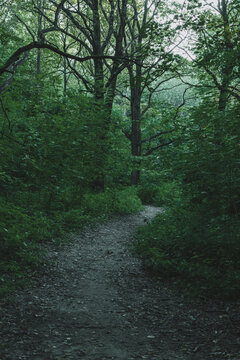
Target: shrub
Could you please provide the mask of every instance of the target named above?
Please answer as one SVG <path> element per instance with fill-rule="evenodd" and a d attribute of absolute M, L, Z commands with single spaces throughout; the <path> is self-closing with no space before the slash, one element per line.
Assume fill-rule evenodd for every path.
<path fill-rule="evenodd" d="M 71 209 L 71 210 L 62 214 L 61 217 L 62 217 L 61 221 L 63 225 L 63 227 L 66 231 L 68 230 L 81 229 L 90 224 L 93 222 L 93 217 L 90 215 L 88 215 L 84 214 L 83 209 Z"/>
<path fill-rule="evenodd" d="M 114 194 L 114 209 L 115 213 L 122 214 L 131 214 L 136 212 L 141 209 L 142 204 L 140 199 L 137 194 L 137 189 L 133 187 L 129 187 L 125 189 L 118 191 Z"/>
<path fill-rule="evenodd" d="M 156 217 L 151 224 L 139 230 L 135 244 L 136 248 L 138 252 L 144 260 L 146 266 L 158 273 L 168 276 L 180 279 L 184 287 L 188 287 L 191 291 L 206 292 L 216 295 L 237 296 L 240 294 L 240 283 L 236 280 L 240 278 L 240 266 L 239 262 L 240 250 L 239 219 L 221 218 L 220 217 L 212 218 L 207 213 L 203 213 L 203 208 L 199 206 L 191 209 L 184 207 L 175 207 Z"/>
<path fill-rule="evenodd" d="M 109 215 L 113 213 L 113 197 L 111 191 L 107 191 L 105 192 L 94 194 L 85 194 L 83 197 L 82 204 L 82 208 L 85 214 L 93 216 Z"/>
<path fill-rule="evenodd" d="M 0 262 L 0 271 L 1 275 L 0 280 L 0 295 L 5 293 L 24 283 L 28 277 L 28 273 L 32 271 L 41 264 L 44 258 L 42 248 L 38 245 L 43 241 L 45 241 L 53 236 L 55 229 L 47 218 L 40 213 L 31 215 L 27 214 L 25 210 L 10 203 L 2 201 L 2 205 L 0 208 Z"/>
<path fill-rule="evenodd" d="M 149 204 L 157 206 L 165 206 L 163 205 L 169 206 L 176 202 L 180 200 L 181 196 L 181 191 L 180 187 L 177 182 L 172 181 L 168 182 L 164 181 L 159 185 L 148 183 L 143 184 L 138 187 L 138 195 L 144 204 Z"/>
<path fill-rule="evenodd" d="M 138 211 L 141 207 L 141 201 L 137 195 L 137 191 L 134 187 L 130 187 L 120 190 L 115 190 L 109 189 L 102 193 L 94 194 L 87 194 L 83 196 L 82 206 L 85 214 L 95 216 L 110 216 L 114 214 L 130 214 Z"/>

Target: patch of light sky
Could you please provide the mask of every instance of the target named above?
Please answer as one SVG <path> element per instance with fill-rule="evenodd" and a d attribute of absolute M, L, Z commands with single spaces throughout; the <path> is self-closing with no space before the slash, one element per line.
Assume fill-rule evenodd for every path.
<path fill-rule="evenodd" d="M 169 49 L 171 51 L 176 54 L 178 54 L 190 60 L 194 58 L 194 56 L 190 49 L 192 44 L 193 45 L 195 41 L 193 33 L 185 32 L 187 31 L 182 31 L 182 32 L 173 45 L 171 50 Z M 200 0 L 200 1 L 205 8 L 205 9 L 208 8 L 212 10 L 213 12 L 217 10 L 218 4 L 220 0 Z M 189 1 L 187 0 L 173 0 L 170 2 L 174 3 L 178 3 L 178 4 L 183 6 L 183 7 L 187 5 Z"/>
<path fill-rule="evenodd" d="M 211 6 L 211 5 L 215 7 L 217 7 L 219 0 L 202 0 L 201 2 L 204 4 Z M 188 3 L 188 0 L 172 0 L 175 2 L 183 5 Z"/>

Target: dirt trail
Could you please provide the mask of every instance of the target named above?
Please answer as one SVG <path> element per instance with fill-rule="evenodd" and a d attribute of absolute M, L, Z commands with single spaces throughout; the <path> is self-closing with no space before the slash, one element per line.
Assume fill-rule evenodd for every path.
<path fill-rule="evenodd" d="M 118 218 L 97 226 L 80 235 L 72 235 L 72 241 L 58 252 L 51 250 L 49 255 L 56 262 L 48 268 L 48 272 L 34 288 L 17 293 L 14 303 L 0 305 L 0 360 L 79 360 L 105 360 L 109 359 L 120 360 L 144 359 L 151 360 L 204 360 L 217 359 L 240 360 L 240 344 L 239 303 L 228 304 L 214 303 L 209 301 L 197 304 L 173 293 L 165 283 L 150 278 L 141 266 L 141 262 L 130 253 L 129 244 L 137 227 L 144 224 L 146 220 L 154 217 L 161 209 L 148 206 L 140 214 Z"/>

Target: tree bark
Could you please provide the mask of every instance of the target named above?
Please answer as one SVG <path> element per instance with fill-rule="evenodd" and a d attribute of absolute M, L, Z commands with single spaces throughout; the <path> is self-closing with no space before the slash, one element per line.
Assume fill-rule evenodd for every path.
<path fill-rule="evenodd" d="M 94 95 L 95 103 L 96 119 L 93 125 L 93 131 L 98 132 L 98 143 L 96 144 L 95 171 L 93 178 L 91 182 L 91 188 L 95 191 L 104 191 L 105 186 L 104 177 L 104 167 L 106 159 L 106 153 L 105 149 L 106 145 L 107 126 L 106 121 L 104 114 L 104 78 L 103 63 L 103 59 L 99 58 L 94 58 L 93 62 L 94 64 Z M 93 25 L 92 40 L 93 56 L 102 56 L 101 39 L 101 31 L 99 9 L 99 0 L 93 0 L 92 5 Z"/>
<path fill-rule="evenodd" d="M 131 88 L 131 154 L 133 158 L 133 167 L 131 173 L 131 185 L 137 185 L 140 180 L 140 170 L 141 162 L 140 158 L 142 154 L 141 129 L 141 94 L 142 90 L 141 83 L 142 70 L 141 65 L 136 65 L 135 77 L 132 68 L 129 68 L 129 72 Z"/>
<path fill-rule="evenodd" d="M 37 76 L 40 75 L 41 71 L 41 48 L 37 49 L 37 57 L 36 72 Z M 41 13 L 39 13 L 38 16 L 38 34 L 37 39 L 38 37 L 38 42 L 41 42 L 42 38 L 41 39 L 42 29 L 42 22 L 43 18 Z M 42 0 L 38 0 L 37 3 L 37 5 L 41 12 L 43 11 L 43 7 Z"/>
<path fill-rule="evenodd" d="M 220 93 L 219 98 L 219 109 L 220 111 L 224 111 L 227 105 L 228 99 L 228 93 L 229 95 L 228 89 L 231 83 L 231 76 L 233 71 L 234 65 L 231 60 L 233 48 L 233 45 L 231 39 L 231 35 L 229 23 L 228 2 L 227 4 L 226 0 L 221 0 L 221 6 L 219 3 L 219 10 L 222 18 L 224 30 L 223 34 L 224 36 L 224 45 L 228 58 L 223 67 L 222 74 L 222 80 Z"/>
<path fill-rule="evenodd" d="M 63 95 L 66 96 L 67 86 L 68 79 L 67 76 L 67 71 L 68 67 L 67 64 L 67 60 L 64 56 L 63 61 Z M 63 44 L 63 50 L 66 54 L 67 50 L 67 37 L 64 33 Z M 67 21 L 66 25 L 66 29 L 68 32 L 68 19 L 65 21 Z"/>

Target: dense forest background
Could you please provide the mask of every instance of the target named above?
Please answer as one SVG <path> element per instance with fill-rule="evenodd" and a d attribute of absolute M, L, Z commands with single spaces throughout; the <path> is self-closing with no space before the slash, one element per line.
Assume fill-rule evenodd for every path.
<path fill-rule="evenodd" d="M 2 0 L 0 10 L 0 154 L 0 290 L 1 294 L 24 284 L 29 275 L 40 268 L 44 260 L 42 244 L 47 241 L 58 243 L 66 231 L 72 231 L 114 215 L 131 213 L 140 209 L 142 203 L 163 206 L 165 211 L 139 232 L 135 244 L 136 251 L 144 258 L 145 265 L 162 276 L 181 280 L 191 290 L 230 296 L 239 295 L 240 291 L 240 160 L 239 155 L 240 121 L 240 2 L 235 0 L 169 2 L 161 0 Z"/>

